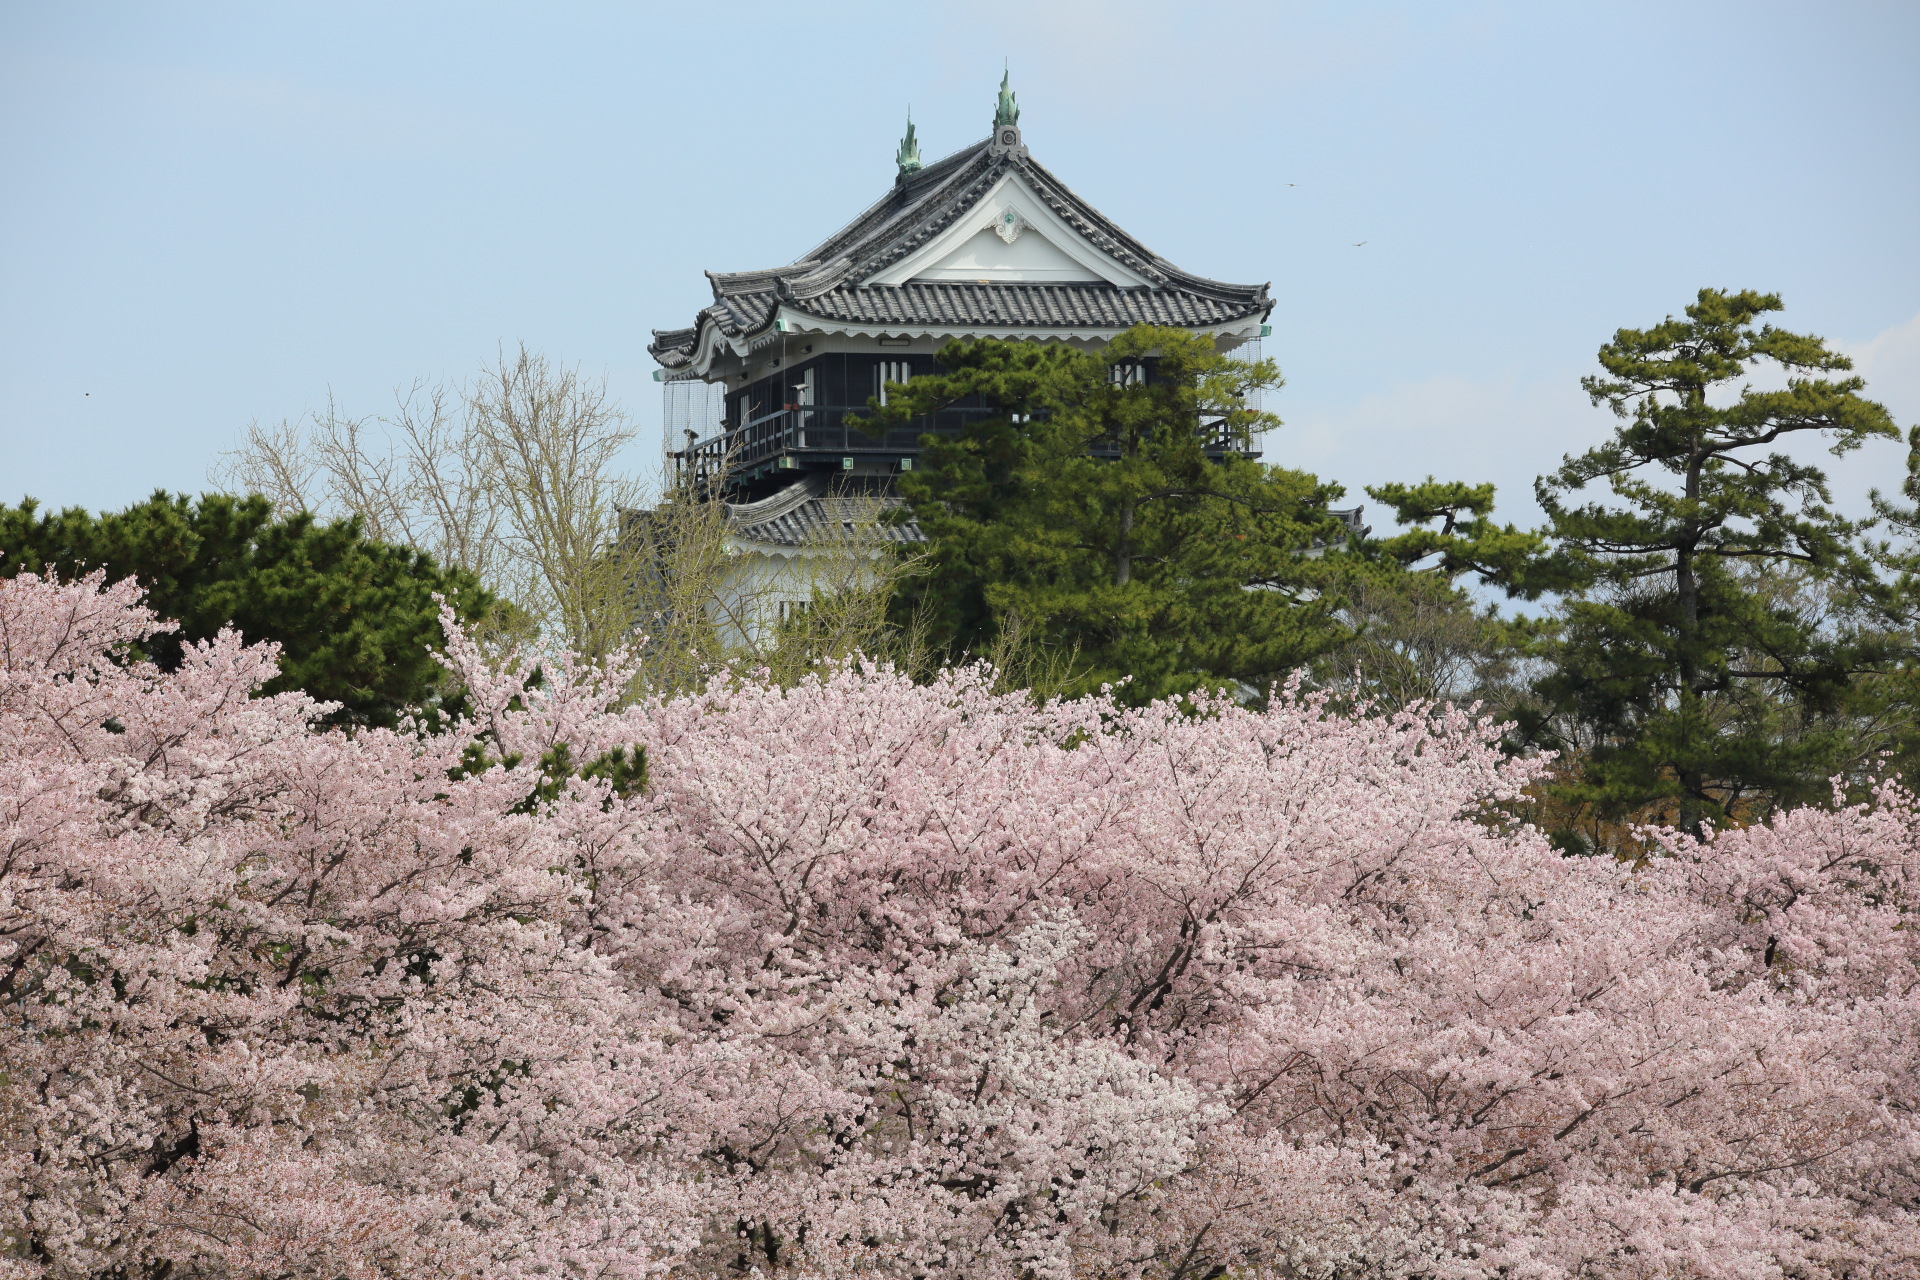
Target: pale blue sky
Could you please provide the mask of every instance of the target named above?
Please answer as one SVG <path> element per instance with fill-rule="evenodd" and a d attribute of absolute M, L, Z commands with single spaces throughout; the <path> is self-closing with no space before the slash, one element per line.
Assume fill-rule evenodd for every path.
<path fill-rule="evenodd" d="M 193 490 L 249 420 L 300 416 L 333 392 L 348 410 L 379 412 L 392 386 L 420 376 L 458 378 L 515 340 L 605 375 L 648 433 L 633 462 L 649 470 L 659 454 L 647 330 L 685 324 L 707 297 L 702 272 L 780 265 L 803 252 L 884 191 L 909 101 L 929 160 L 985 136 L 1003 58 L 1010 59 L 1026 140 L 1043 163 L 1141 239 L 1190 271 L 1272 284 L 1278 303 L 1267 348 L 1288 376 L 1268 454 L 1349 485 L 1426 475 L 1499 482 L 1509 515 L 1530 518 L 1530 478 L 1607 430 L 1576 385 L 1610 331 L 1677 311 L 1701 285 L 1776 289 L 1790 305 L 1783 322 L 1846 344 L 1905 424 L 1920 419 L 1920 4 L 1615 1 L 1586 4 L 799 3 L 633 4 L 0 3 L 0 499 L 117 507 L 159 486 Z M 1887 446 L 1847 465 L 1847 488 L 1896 479 L 1902 451 Z"/>

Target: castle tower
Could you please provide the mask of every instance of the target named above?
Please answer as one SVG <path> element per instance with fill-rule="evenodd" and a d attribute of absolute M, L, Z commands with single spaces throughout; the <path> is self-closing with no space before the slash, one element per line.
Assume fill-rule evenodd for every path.
<path fill-rule="evenodd" d="M 1144 247 L 1034 160 L 1023 141 L 1016 98 L 1003 76 L 991 136 L 931 164 L 923 164 L 911 121 L 897 153 L 893 189 L 819 246 L 786 267 L 708 275 L 714 299 L 687 328 L 655 331 L 651 347 L 670 403 L 709 405 L 704 414 L 668 413 L 669 444 L 680 464 L 716 482 L 728 498 L 756 506 L 805 479 L 815 491 L 832 479 L 837 492 L 886 492 L 892 476 L 912 465 L 922 433 L 955 427 L 969 410 L 960 406 L 917 428 L 876 440 L 844 424 L 891 384 L 934 370 L 934 353 L 949 339 L 967 337 L 1063 342 L 1096 349 L 1136 323 L 1186 328 L 1228 350 L 1260 336 L 1273 305 L 1266 286 L 1228 284 L 1191 275 Z"/>

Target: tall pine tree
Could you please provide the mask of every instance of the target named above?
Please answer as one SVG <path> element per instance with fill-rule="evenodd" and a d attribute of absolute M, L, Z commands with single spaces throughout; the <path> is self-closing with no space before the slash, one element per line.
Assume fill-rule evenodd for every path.
<path fill-rule="evenodd" d="M 1793 436 L 1821 436 L 1836 456 L 1897 432 L 1884 407 L 1865 398 L 1848 360 L 1818 339 L 1758 322 L 1782 306 L 1776 295 L 1706 289 L 1684 313 L 1646 329 L 1621 329 L 1598 353 L 1603 372 L 1582 382 L 1590 397 L 1624 420 L 1611 441 L 1565 462 L 1536 486 L 1560 560 L 1579 585 L 1564 603 L 1561 634 L 1549 653 L 1554 668 L 1537 686 L 1547 713 L 1535 732 L 1580 758 L 1575 799 L 1616 816 L 1663 805 L 1680 827 L 1695 830 L 1823 795 L 1828 773 L 1848 757 L 1844 697 L 1858 676 L 1881 669 L 1898 656 L 1885 632 L 1856 623 L 1830 606 L 1846 597 L 1841 584 L 1861 568 L 1860 526 L 1833 511 L 1824 472 L 1776 447 Z M 1750 380 L 1755 369 L 1778 376 L 1785 386 L 1762 390 Z M 1603 484 L 1614 501 L 1580 499 Z"/>
<path fill-rule="evenodd" d="M 940 352 L 941 372 L 914 379 L 876 410 L 875 427 L 903 427 L 959 405 L 976 410 L 959 433 L 926 435 L 917 469 L 901 477 L 900 489 L 931 543 L 924 571 L 901 593 L 898 608 L 916 615 L 946 657 L 984 652 L 1017 620 L 1024 634 L 1074 657 L 1077 689 L 1127 679 L 1125 697 L 1143 700 L 1207 687 L 1258 691 L 1342 639 L 1324 568 L 1304 553 L 1345 539 L 1345 528 L 1327 512 L 1339 489 L 1250 457 L 1253 438 L 1279 420 L 1247 407 L 1248 394 L 1281 383 L 1273 364 L 1235 361 L 1184 331 L 1141 326 L 1121 335 L 1102 351 L 994 340 L 951 342 Z"/>

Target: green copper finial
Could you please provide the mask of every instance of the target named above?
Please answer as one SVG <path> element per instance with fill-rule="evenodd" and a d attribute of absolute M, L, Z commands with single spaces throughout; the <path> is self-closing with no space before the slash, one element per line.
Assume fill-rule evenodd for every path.
<path fill-rule="evenodd" d="M 915 130 L 909 110 L 905 135 L 899 145 L 896 156 L 899 177 L 905 177 L 921 169 L 923 164 L 917 142 Z"/>
<path fill-rule="evenodd" d="M 1008 126 L 1017 126 L 1020 112 L 1014 93 L 1010 90 L 1009 83 L 1010 72 L 1003 70 L 1003 79 L 1000 88 L 994 122 L 996 129 Z"/>

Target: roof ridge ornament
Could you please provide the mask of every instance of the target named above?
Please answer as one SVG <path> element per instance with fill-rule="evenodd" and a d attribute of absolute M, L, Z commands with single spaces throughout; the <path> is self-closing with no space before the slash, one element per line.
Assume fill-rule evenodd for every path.
<path fill-rule="evenodd" d="M 904 179 L 924 168 L 909 108 L 905 133 L 896 152 L 897 180 Z"/>
<path fill-rule="evenodd" d="M 996 157 L 1009 155 L 1024 156 L 1025 150 L 1021 143 L 1021 135 L 1018 123 L 1020 111 L 1015 95 L 1010 88 L 1010 72 L 1003 71 L 1003 77 L 999 92 L 994 119 L 994 131 L 989 143 L 989 153 Z"/>
<path fill-rule="evenodd" d="M 1020 112 L 1015 95 L 1010 89 L 1010 71 L 1003 70 L 1003 78 L 999 92 L 994 121 L 995 127 L 1017 126 Z"/>

